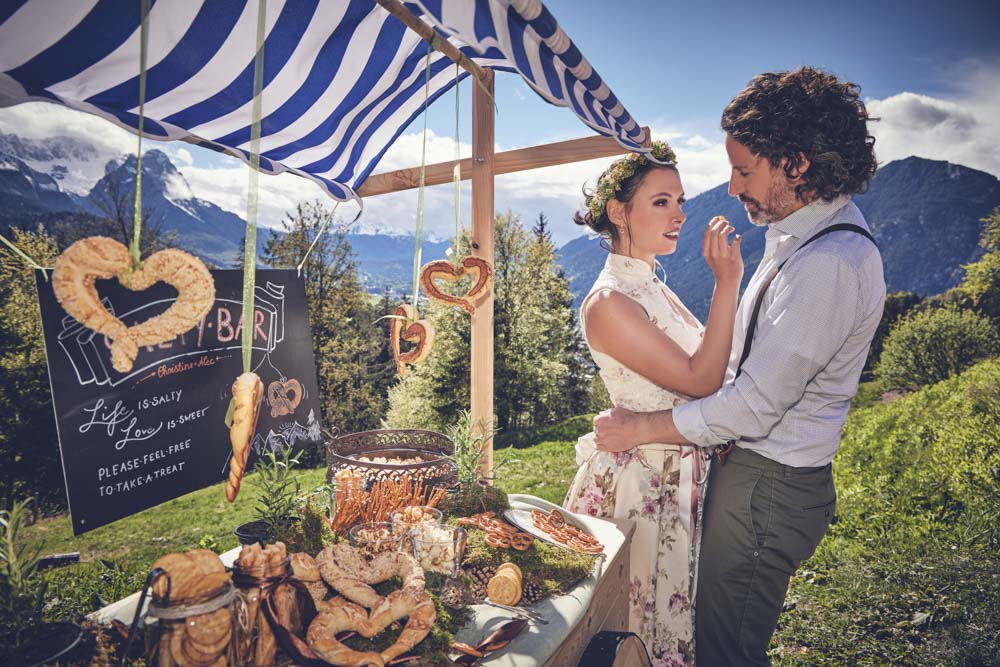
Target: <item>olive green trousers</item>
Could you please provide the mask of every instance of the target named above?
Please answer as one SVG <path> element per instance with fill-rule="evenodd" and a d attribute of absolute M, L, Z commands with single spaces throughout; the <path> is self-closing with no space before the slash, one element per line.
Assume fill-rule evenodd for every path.
<path fill-rule="evenodd" d="M 813 554 L 834 516 L 836 497 L 830 464 L 812 469 L 786 466 L 738 446 L 727 456 L 724 466 L 713 460 L 705 502 L 703 532 L 696 593 L 696 654 L 698 667 L 770 665 L 767 649 L 782 609 L 790 578 L 802 562 Z"/>

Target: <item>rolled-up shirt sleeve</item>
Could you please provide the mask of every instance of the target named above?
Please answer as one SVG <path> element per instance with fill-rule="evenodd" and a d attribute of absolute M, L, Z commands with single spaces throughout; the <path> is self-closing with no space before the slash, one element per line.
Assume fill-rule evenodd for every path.
<path fill-rule="evenodd" d="M 859 315 L 860 285 L 857 270 L 831 252 L 811 252 L 807 261 L 792 261 L 779 273 L 770 289 L 774 296 L 770 304 L 763 304 L 750 354 L 739 376 L 713 395 L 673 408 L 673 421 L 679 432 L 692 443 L 703 446 L 722 444 L 730 440 L 754 440 L 765 438 L 802 397 L 808 384 L 831 360 L 851 334 Z"/>

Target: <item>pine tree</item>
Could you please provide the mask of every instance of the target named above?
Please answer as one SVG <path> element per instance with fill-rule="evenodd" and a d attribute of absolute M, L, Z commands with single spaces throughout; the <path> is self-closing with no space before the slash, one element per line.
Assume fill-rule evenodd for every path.
<path fill-rule="evenodd" d="M 572 375 L 586 368 L 576 360 L 580 348 L 579 335 L 573 317 L 568 284 L 554 263 L 555 247 L 544 235 L 528 232 L 517 217 L 509 213 L 495 217 L 494 305 L 494 382 L 496 425 L 503 430 L 513 430 L 570 416 L 574 410 L 584 411 L 590 400 L 567 395 L 567 388 L 579 386 L 580 397 L 589 395 L 589 379 Z M 470 361 L 470 317 L 456 308 L 432 305 L 423 314 L 436 326 L 437 338 L 430 357 L 390 390 L 389 425 L 442 429 L 456 420 L 460 410 L 469 407 Z M 458 244 L 461 251 L 468 248 L 467 237 Z"/>
<path fill-rule="evenodd" d="M 532 229 L 532 231 L 538 243 L 547 243 L 551 244 L 551 233 L 548 228 L 548 219 L 543 212 L 540 212 Z"/>
<path fill-rule="evenodd" d="M 0 247 L 0 412 L 4 417 L 0 422 L 0 506 L 9 508 L 12 498 L 36 497 L 44 510 L 66 507 L 64 485 L 48 377 L 34 272 L 23 260 L 5 247 Z M 11 229 L 9 239 L 30 257 L 43 266 L 52 266 L 57 255 L 56 242 L 39 227 L 36 232 Z"/>
<path fill-rule="evenodd" d="M 362 288 L 355 258 L 343 225 L 331 224 L 314 246 L 303 268 L 314 354 L 317 366 L 323 424 L 333 432 L 340 434 L 375 428 L 386 411 L 386 390 L 391 377 L 392 364 L 385 360 L 384 344 L 388 337 L 383 328 L 375 324 L 376 304 Z M 267 240 L 263 254 L 264 263 L 273 267 L 290 268 L 298 265 L 331 213 L 319 201 L 298 205 L 294 214 L 287 214 L 282 224 L 285 231 L 284 238 L 274 234 Z M 323 454 L 315 452 L 309 457 L 318 462 Z"/>

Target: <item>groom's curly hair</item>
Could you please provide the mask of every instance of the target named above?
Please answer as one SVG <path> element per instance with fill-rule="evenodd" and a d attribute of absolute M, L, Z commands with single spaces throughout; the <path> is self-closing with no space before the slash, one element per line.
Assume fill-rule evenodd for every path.
<path fill-rule="evenodd" d="M 783 169 L 790 178 L 799 172 L 802 155 L 809 160 L 809 168 L 802 176 L 805 182 L 795 189 L 801 199 L 807 193 L 828 202 L 839 195 L 860 193 L 866 190 L 877 169 L 874 147 L 875 138 L 868 133 L 867 122 L 871 119 L 860 96 L 860 87 L 852 82 L 843 82 L 833 75 L 808 66 L 789 71 L 759 74 L 732 100 L 722 114 L 721 128 L 755 154 L 767 158 L 772 167 L 779 167 L 783 159 L 788 159 Z"/>

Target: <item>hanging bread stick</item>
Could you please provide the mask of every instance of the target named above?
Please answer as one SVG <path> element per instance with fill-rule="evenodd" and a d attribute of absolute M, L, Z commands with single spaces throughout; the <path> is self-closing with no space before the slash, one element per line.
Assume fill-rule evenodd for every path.
<path fill-rule="evenodd" d="M 234 502 L 237 497 L 249 454 L 251 441 L 255 432 L 264 393 L 263 383 L 255 373 L 248 372 L 240 375 L 232 385 L 234 404 L 233 418 L 230 430 L 230 438 L 232 449 L 232 456 L 230 460 L 230 470 L 226 488 L 226 497 L 229 502 Z"/>

